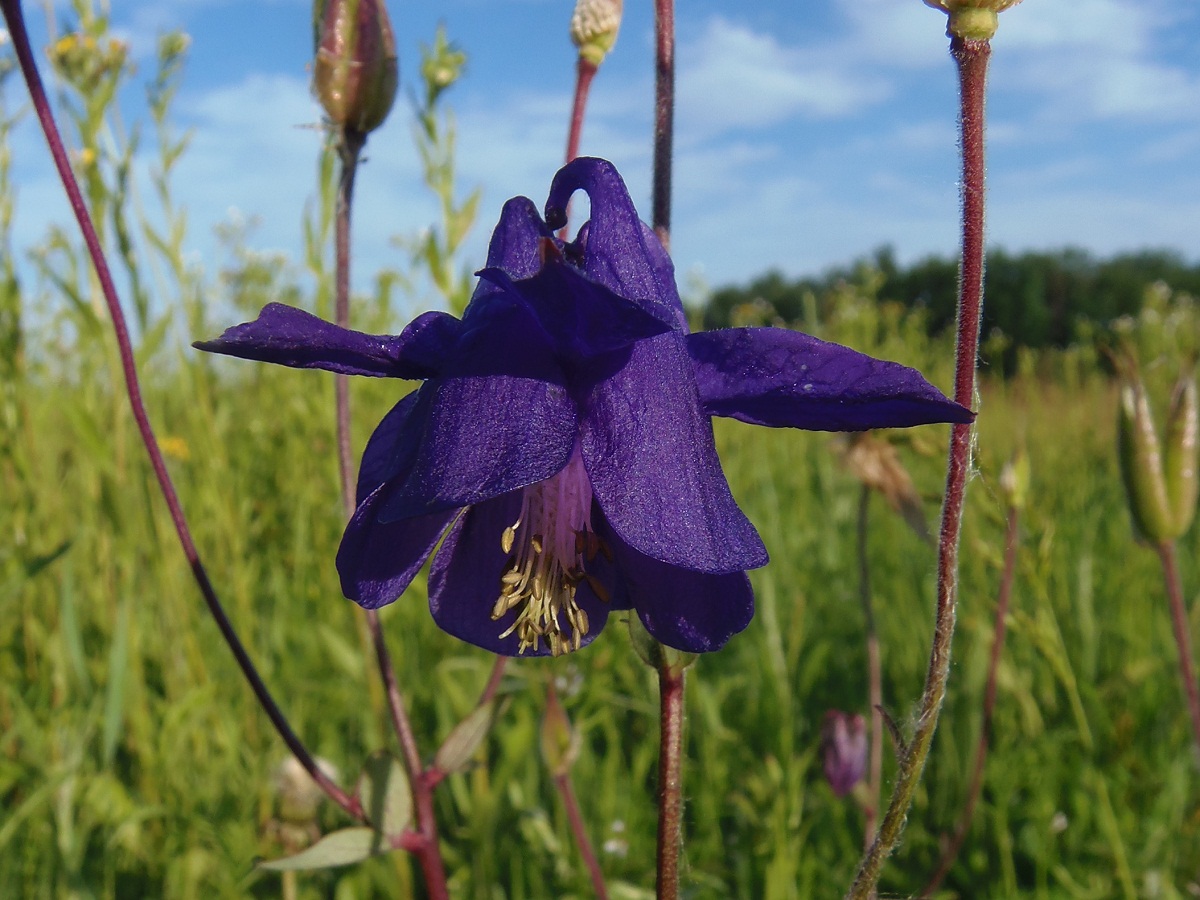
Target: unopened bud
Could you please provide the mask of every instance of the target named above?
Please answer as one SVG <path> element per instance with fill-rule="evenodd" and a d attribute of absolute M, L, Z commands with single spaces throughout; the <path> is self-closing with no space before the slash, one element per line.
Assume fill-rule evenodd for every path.
<path fill-rule="evenodd" d="M 1139 379 L 1127 376 L 1121 387 L 1118 420 L 1118 447 L 1120 467 L 1135 530 L 1144 539 L 1157 545 L 1176 537 L 1170 505 L 1167 498 L 1160 447 L 1146 393 Z"/>
<path fill-rule="evenodd" d="M 312 822 L 316 817 L 318 806 L 325 796 L 323 791 L 295 757 L 289 756 L 280 763 L 275 772 L 274 779 L 279 801 L 279 809 L 280 819 L 287 823 L 299 824 Z M 319 758 L 316 761 L 320 771 L 332 780 L 337 780 L 338 774 L 336 767 L 326 760 Z"/>
<path fill-rule="evenodd" d="M 993 37 L 998 27 L 998 13 L 1018 4 L 1022 0 L 923 0 L 927 5 L 947 12 L 949 17 L 947 35 L 968 40 L 986 41 Z"/>
<path fill-rule="evenodd" d="M 598 66 L 612 49 L 617 39 L 623 11 L 623 0 L 577 0 L 570 24 L 570 33 L 572 41 L 579 49 L 580 56 Z"/>
<path fill-rule="evenodd" d="M 314 7 L 314 23 L 320 15 L 313 80 L 313 90 L 333 125 L 366 134 L 381 125 L 392 107 L 398 84 L 398 70 L 394 36 L 383 0 L 316 0 Z"/>
<path fill-rule="evenodd" d="M 842 797 L 848 794 L 863 777 L 866 769 L 868 749 L 865 719 L 860 715 L 831 710 L 826 713 L 822 729 L 822 745 L 824 760 L 824 774 L 836 796 Z"/>
<path fill-rule="evenodd" d="M 547 702 L 541 726 L 540 742 L 543 758 L 552 776 L 559 777 L 566 775 L 573 765 L 580 751 L 579 738 L 558 698 L 556 691 L 552 690 L 547 693 Z"/>
<path fill-rule="evenodd" d="M 1027 502 L 1031 475 L 1028 455 L 1022 450 L 1018 450 L 1010 460 L 1003 466 L 999 480 L 1000 489 L 1007 507 L 1021 512 L 1025 507 Z"/>
<path fill-rule="evenodd" d="M 1163 441 L 1163 461 L 1165 488 L 1170 505 L 1175 537 L 1186 533 L 1195 516 L 1200 488 L 1198 449 L 1200 426 L 1198 419 L 1197 389 L 1194 372 L 1189 371 L 1181 376 L 1174 389 Z"/>

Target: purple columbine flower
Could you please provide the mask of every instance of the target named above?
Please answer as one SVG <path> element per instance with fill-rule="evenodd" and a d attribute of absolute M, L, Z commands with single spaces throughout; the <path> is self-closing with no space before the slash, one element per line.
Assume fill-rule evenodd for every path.
<path fill-rule="evenodd" d="M 423 381 L 385 416 L 363 451 L 355 510 L 336 556 L 343 592 L 365 608 L 396 601 L 441 541 L 429 578 L 430 608 L 437 624 L 452 635 L 499 654 L 558 655 L 592 641 L 613 609 L 634 609 L 655 639 L 691 653 L 716 650 L 751 621 L 754 597 L 745 571 L 767 563 L 767 550 L 729 492 L 714 446 L 710 416 L 722 415 L 757 424 L 821 430 L 852 430 L 971 420 L 972 413 L 947 399 L 914 370 L 784 329 L 733 329 L 689 335 L 669 256 L 637 214 L 616 169 L 604 160 L 578 158 L 554 178 L 543 222 L 531 200 L 516 197 L 503 209 L 476 292 L 461 321 L 443 312 L 425 313 L 396 336 L 373 336 L 339 328 L 300 310 L 276 304 L 199 349 L 291 366 Z M 578 189 L 590 195 L 591 219 L 571 244 L 556 240 L 569 197 Z"/>

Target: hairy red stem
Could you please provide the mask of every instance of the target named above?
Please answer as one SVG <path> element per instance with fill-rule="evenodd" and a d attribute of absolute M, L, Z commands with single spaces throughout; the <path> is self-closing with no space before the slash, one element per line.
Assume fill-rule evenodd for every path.
<path fill-rule="evenodd" d="M 581 55 L 577 61 L 576 80 L 572 114 L 566 151 L 566 162 L 570 162 L 578 156 L 582 130 L 585 118 L 587 103 L 591 84 L 598 70 L 598 66 Z"/>
<path fill-rule="evenodd" d="M 400 747 L 413 794 L 417 840 L 406 846 L 418 859 L 431 900 L 448 900 L 447 880 L 438 842 L 438 832 L 432 799 L 434 782 L 426 777 L 416 740 L 396 678 L 377 610 L 366 610 L 365 614 L 380 674 L 388 701 L 389 712 Z M 351 256 L 350 252 L 351 212 L 356 171 L 367 135 L 354 129 L 344 129 L 341 136 L 339 154 L 342 166 L 337 199 L 335 237 L 335 324 L 349 328 Z M 356 504 L 354 471 L 350 429 L 350 408 L 347 376 L 337 374 L 335 384 L 338 461 L 343 505 L 347 519 L 354 514 Z"/>
<path fill-rule="evenodd" d="M 871 589 L 868 550 L 868 531 L 871 488 L 864 484 L 861 489 L 857 527 L 860 598 L 864 614 L 868 663 L 868 701 L 871 715 L 870 750 L 868 777 L 869 807 L 865 810 L 864 825 L 864 851 L 874 841 L 879 810 L 882 776 L 883 746 L 883 716 L 881 650 L 876 626 Z"/>
<path fill-rule="evenodd" d="M 652 225 L 664 247 L 669 250 L 671 218 L 674 107 L 675 103 L 675 45 L 674 0 L 654 0 L 655 14 L 655 71 L 656 75 L 653 160 Z"/>
<path fill-rule="evenodd" d="M 953 424 L 951 432 L 946 485 L 938 547 L 937 592 L 934 632 L 926 680 L 913 736 L 901 755 L 892 797 L 873 845 L 864 857 L 847 897 L 862 900 L 874 891 L 884 863 L 898 842 L 931 746 L 945 695 L 956 616 L 958 556 L 967 477 L 971 463 L 971 424 Z M 951 53 L 957 65 L 960 83 L 960 124 L 962 163 L 962 257 L 960 265 L 954 400 L 966 407 L 973 404 L 981 312 L 984 260 L 984 107 L 987 66 L 990 55 L 990 42 L 951 38 Z"/>
<path fill-rule="evenodd" d="M 89 212 L 73 175 L 61 135 L 55 122 L 31 50 L 19 0 L 0 0 L 0 4 L 26 84 L 60 178 L 96 271 L 115 334 L 129 403 L 142 441 L 150 458 L 155 477 L 168 508 L 180 545 L 210 613 L 256 698 L 285 744 L 313 779 L 332 801 L 356 818 L 363 817 L 360 804 L 326 776 L 290 725 L 263 682 L 221 604 L 196 548 L 191 532 L 149 421 L 140 389 L 133 351 L 126 322 L 109 268 Z"/>
<path fill-rule="evenodd" d="M 657 900 L 676 900 L 679 889 L 679 857 L 682 840 L 682 768 L 685 673 L 664 662 L 659 667 L 660 703 L 660 737 L 658 796 L 659 806 L 657 864 Z"/>
<path fill-rule="evenodd" d="M 1190 626 L 1177 561 L 1174 541 L 1165 541 L 1157 547 L 1162 566 L 1171 614 L 1173 629 L 1178 652 L 1180 671 L 1192 725 L 1196 751 L 1200 754 L 1200 692 L 1198 692 L 1190 634 Z"/>
<path fill-rule="evenodd" d="M 1002 656 L 1007 626 L 1007 615 L 1014 579 L 1019 530 L 1019 512 L 1014 506 L 1008 509 L 1004 563 L 998 595 L 994 632 L 985 691 L 981 725 L 969 789 L 962 813 L 953 837 L 943 854 L 935 873 L 921 894 L 922 899 L 933 895 L 949 872 L 960 851 L 973 819 L 974 812 L 982 789 L 984 771 L 989 745 L 997 690 L 999 662 Z"/>

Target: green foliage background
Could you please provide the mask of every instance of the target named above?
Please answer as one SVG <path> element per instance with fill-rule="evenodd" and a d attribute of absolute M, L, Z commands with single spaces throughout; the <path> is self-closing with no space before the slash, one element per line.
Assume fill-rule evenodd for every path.
<path fill-rule="evenodd" d="M 282 855 L 270 820 L 277 814 L 273 775 L 284 751 L 208 620 L 151 478 L 122 395 L 114 348 L 78 243 L 65 229 L 54 231 L 35 255 L 36 277 L 21 285 L 10 263 L 0 272 L 0 898 L 257 897 L 279 896 L 280 876 L 254 870 L 255 859 Z M 999 468 L 1018 447 L 1030 454 L 1033 474 L 983 800 L 943 896 L 1039 898 L 1194 897 L 1200 880 L 1200 803 L 1164 597 L 1153 554 L 1132 542 L 1113 455 L 1114 393 L 1091 341 L 1060 350 L 1022 351 L 1010 379 L 984 375 L 976 471 L 963 541 L 960 625 L 948 704 L 904 842 L 882 883 L 887 895 L 918 892 L 963 801 L 977 733 L 1003 541 Z M 170 164 L 185 151 L 166 115 L 184 44 L 164 42 L 151 103 L 160 162 L 157 200 L 168 213 L 151 224 L 128 197 L 127 157 L 101 155 L 80 165 L 107 237 L 132 286 L 148 407 L 198 541 L 231 616 L 299 733 L 348 780 L 373 750 L 390 745 L 381 697 L 355 609 L 341 598 L 332 561 L 340 534 L 330 376 L 199 356 L 185 341 L 215 333 L 270 300 L 326 308 L 331 157 L 318 170 L 318 193 L 305 224 L 309 247 L 303 267 L 252 251 L 244 234 L 228 233 L 229 259 L 217 277 L 190 269 L 182 262 L 187 218 L 170 204 Z M 819 728 L 826 709 L 866 711 L 866 661 L 854 544 L 858 483 L 839 467 L 829 436 L 717 423 L 716 436 L 734 492 L 773 554 L 769 567 L 752 574 L 759 602 L 757 618 L 723 653 L 706 656 L 690 671 L 685 864 L 688 897 L 838 897 L 849 881 L 862 841 L 862 812 L 837 800 L 820 775 Z M 564 813 L 538 753 L 544 686 L 553 678 L 584 745 L 573 775 L 592 837 L 616 898 L 650 897 L 654 876 L 657 698 L 653 675 L 637 660 L 618 622 L 584 652 L 558 660 L 513 663 L 502 688 L 511 700 L 473 766 L 438 789 L 438 811 L 454 895 L 462 898 L 565 898 L 590 894 Z M 885 704 L 902 726 L 920 691 L 932 621 L 934 554 L 882 502 L 873 503 L 869 558 L 883 648 Z M 421 744 L 427 754 L 470 711 L 491 668 L 491 658 L 438 632 L 425 610 L 424 579 L 382 615 Z M 925 315 L 888 301 L 886 267 L 861 267 L 809 294 L 787 323 L 918 367 L 949 388 L 951 348 Z M 340 870 L 300 877 L 296 896 L 350 898 L 421 896 L 403 853 Z M 1147 313 L 1123 326 L 1153 360 L 1179 354 L 1177 335 L 1197 335 L 1190 299 L 1156 288 Z M 357 300 L 356 324 L 368 331 L 401 325 L 400 297 L 433 250 L 452 257 L 463 223 L 450 223 L 443 249 L 426 243 L 404 273 L 382 273 L 374 296 Z M 946 434 L 940 427 L 914 432 L 903 456 L 934 520 Z M 356 443 L 398 398 L 396 384 L 364 380 L 354 386 Z M 104 104 L 79 103 L 69 113 L 82 147 L 111 111 Z M 1180 552 L 1189 596 L 1195 598 L 1198 539 L 1194 528 Z M 453 129 L 426 127 L 426 158 L 447 165 L 435 143 Z M 0 187 L 6 187 L 8 115 L 0 123 Z M 7 245 L 11 192 L 0 191 L 0 241 Z M 104 20 L 83 15 L 81 31 L 106 40 Z M 442 258 L 440 279 L 457 290 L 459 268 Z M 326 829 L 348 824 L 326 809 Z"/>

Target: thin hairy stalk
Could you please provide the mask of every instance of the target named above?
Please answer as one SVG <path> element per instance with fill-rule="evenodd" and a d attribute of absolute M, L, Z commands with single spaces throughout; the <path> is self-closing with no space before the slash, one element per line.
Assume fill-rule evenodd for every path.
<path fill-rule="evenodd" d="M 937 595 L 934 630 L 927 675 L 912 737 L 901 752 L 892 795 L 875 841 L 863 859 L 847 897 L 856 900 L 868 898 L 878 882 L 885 861 L 898 842 L 929 753 L 945 694 L 956 615 L 958 556 L 966 483 L 971 463 L 971 425 L 954 424 L 951 431 L 946 486 L 938 548 Z M 973 404 L 982 299 L 984 251 L 984 105 L 990 42 L 952 37 L 950 50 L 958 68 L 960 84 L 960 133 L 962 157 L 962 245 L 956 342 L 955 401 L 967 407 Z"/>
<path fill-rule="evenodd" d="M 864 850 L 868 849 L 874 840 L 881 793 L 883 749 L 883 726 L 881 652 L 873 608 L 868 550 L 868 532 L 871 488 L 864 484 L 861 489 L 857 523 L 857 545 L 859 561 L 859 579 L 860 597 L 864 615 L 868 664 L 868 699 L 871 712 L 870 749 L 868 776 L 869 805 L 865 812 L 864 833 Z"/>
<path fill-rule="evenodd" d="M 589 874 L 595 897 L 599 900 L 608 900 L 608 893 L 603 874 L 593 846 L 588 836 L 569 772 L 564 772 L 554 776 L 554 783 L 564 803 L 572 833 Z"/>
<path fill-rule="evenodd" d="M 557 723 L 548 731 L 555 736 L 549 743 L 556 744 L 561 740 L 554 759 L 547 756 L 547 763 L 551 766 L 553 783 L 561 797 L 568 817 L 569 826 L 591 880 L 594 894 L 600 900 L 607 900 L 608 894 L 604 876 L 586 827 L 573 786 L 570 770 L 576 751 L 569 746 L 574 744 L 574 738 L 569 721 L 559 699 L 552 679 L 546 688 L 546 711 L 547 723 Z M 547 740 L 544 732 L 543 742 Z"/>
<path fill-rule="evenodd" d="M 985 691 L 981 726 L 967 798 L 952 840 L 946 848 L 933 875 L 921 895 L 922 899 L 929 897 L 936 891 L 955 862 L 969 830 L 982 788 L 984 770 L 990 741 L 991 727 L 997 691 L 998 669 L 1006 637 L 1007 613 L 1014 579 L 1019 525 L 1019 513 L 1016 507 L 1010 507 L 1007 516 L 1005 554 L 998 596 L 994 632 Z"/>
<path fill-rule="evenodd" d="M 335 232 L 335 323 L 343 328 L 349 328 L 350 288 L 350 255 L 351 212 L 355 180 L 360 156 L 367 137 L 364 133 L 351 129 L 344 129 L 338 145 L 338 152 L 341 166 L 336 207 Z M 344 512 L 348 520 L 356 509 L 355 482 L 350 423 L 349 376 L 335 375 L 335 399 L 339 477 Z"/>
<path fill-rule="evenodd" d="M 597 64 L 580 55 L 577 61 L 575 91 L 566 149 L 565 162 L 569 163 L 578 156 L 579 147 L 583 125 L 586 115 L 587 103 L 591 84 L 598 70 Z M 566 241 L 568 232 L 565 223 L 558 233 L 559 238 Z M 570 200 L 568 200 L 566 214 L 569 219 L 570 213 Z"/>
<path fill-rule="evenodd" d="M 1200 753 L 1200 693 L 1197 688 L 1194 659 L 1191 643 L 1189 622 L 1176 555 L 1175 542 L 1165 541 L 1157 547 L 1162 567 L 1179 659 L 1180 673 L 1188 705 L 1197 753 Z"/>
<path fill-rule="evenodd" d="M 312 755 L 295 733 L 263 682 L 226 614 L 197 551 L 192 535 L 148 418 L 142 396 L 127 324 L 95 227 L 71 169 L 67 154 L 33 58 L 19 0 L 0 0 L 0 4 L 26 84 L 60 178 L 94 266 L 114 330 L 129 402 L 142 441 L 150 458 L 155 477 L 168 508 L 180 545 L 211 615 L 255 696 L 285 744 L 313 779 L 334 803 L 356 818 L 362 818 L 362 809 L 358 801 L 346 793 L 321 771 Z"/>
<path fill-rule="evenodd" d="M 598 70 L 598 65 L 581 55 L 578 59 L 577 64 L 575 89 L 571 120 L 566 151 L 566 163 L 574 160 L 578 155 L 581 136 L 591 84 Z"/>
<path fill-rule="evenodd" d="M 499 688 L 509 658 L 502 656 L 496 656 L 493 663 L 493 667 L 483 691 L 476 705 L 481 706 L 490 702 L 495 696 Z"/>
<path fill-rule="evenodd" d="M 439 900 L 447 897 L 446 876 L 438 842 L 438 834 L 432 799 L 433 784 L 426 778 L 418 747 L 398 684 L 377 610 L 365 610 L 365 617 L 388 702 L 388 709 L 399 744 L 413 794 L 417 839 L 405 845 L 417 856 L 430 897 Z M 367 134 L 352 129 L 343 129 L 338 147 L 341 166 L 335 220 L 335 323 L 344 328 L 349 328 L 351 254 L 350 250 L 351 214 L 356 171 Z M 350 429 L 350 410 L 348 376 L 336 375 L 335 396 L 339 474 L 343 506 L 347 519 L 353 515 L 356 505 L 354 468 Z"/>
<path fill-rule="evenodd" d="M 682 841 L 682 773 L 685 671 L 665 661 L 659 664 L 660 708 L 660 741 L 658 795 L 659 815 L 657 835 L 657 900 L 677 900 L 679 888 L 679 859 Z"/>
<path fill-rule="evenodd" d="M 669 239 L 671 223 L 671 208 L 675 87 L 675 45 L 674 0 L 655 0 L 655 37 L 656 65 L 653 164 L 652 225 L 664 247 L 669 250 Z"/>

